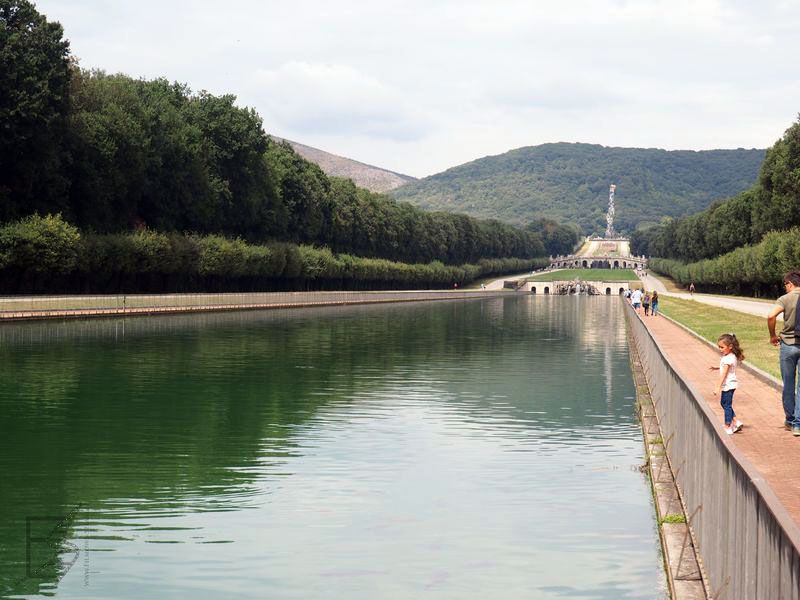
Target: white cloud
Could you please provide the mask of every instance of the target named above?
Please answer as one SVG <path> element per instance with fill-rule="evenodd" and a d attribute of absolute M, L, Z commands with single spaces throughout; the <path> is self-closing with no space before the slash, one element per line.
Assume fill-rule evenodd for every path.
<path fill-rule="evenodd" d="M 615 104 L 628 103 L 628 99 L 618 88 L 613 79 L 599 79 L 591 77 L 584 80 L 570 79 L 539 79 L 534 77 L 524 82 L 515 82 L 507 81 L 493 90 L 489 91 L 486 97 L 487 103 L 518 110 L 527 110 L 544 109 L 560 112 L 592 109 Z"/>
<path fill-rule="evenodd" d="M 308 135 L 347 134 L 404 141 L 421 139 L 434 125 L 407 107 L 400 94 L 376 79 L 345 65 L 315 64 L 293 61 L 272 70 L 258 69 L 249 80 L 250 93 L 265 113 L 265 119 L 284 129 Z"/>
<path fill-rule="evenodd" d="M 263 116 L 267 131 L 365 162 L 418 176 L 430 174 L 471 159 L 525 145 L 566 141 L 667 148 L 762 147 L 772 144 L 795 119 L 800 110 L 796 60 L 800 53 L 800 4 L 793 0 L 405 0 L 279 2 L 275 0 L 231 0 L 223 6 L 208 0 L 124 3 L 107 0 L 38 0 L 39 10 L 62 23 L 82 66 L 148 77 L 164 76 L 215 93 L 232 93 Z"/>

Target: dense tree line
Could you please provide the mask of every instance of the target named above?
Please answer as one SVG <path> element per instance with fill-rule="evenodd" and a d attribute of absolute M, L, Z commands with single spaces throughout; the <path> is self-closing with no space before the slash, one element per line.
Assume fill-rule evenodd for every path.
<path fill-rule="evenodd" d="M 82 229 L 98 232 L 120 232 L 144 226 L 163 231 L 188 231 L 240 236 L 252 243 L 269 239 L 295 243 L 328 245 L 335 251 L 408 262 L 422 262 L 438 259 L 448 263 L 467 262 L 481 258 L 542 256 L 545 252 L 540 236 L 494 221 L 481 221 L 462 215 L 429 213 L 356 187 L 351 181 L 327 177 L 318 166 L 303 159 L 286 143 L 277 143 L 264 135 L 260 118 L 252 110 L 235 107 L 233 96 L 216 97 L 207 93 L 193 94 L 184 86 L 162 80 L 146 81 L 73 69 L 71 107 L 67 120 L 65 179 L 70 183 L 65 193 L 37 194 L 35 202 L 21 194 L 11 193 L 1 212 L 4 221 L 29 214 L 35 209 L 47 213 L 58 212 Z"/>
<path fill-rule="evenodd" d="M 47 22 L 27 0 L 0 0 L 0 157 L 0 223 L 8 223 L 35 214 L 58 214 L 82 231 L 95 234 L 123 233 L 145 228 L 165 232 L 191 232 L 200 236 L 220 235 L 257 245 L 268 242 L 326 246 L 333 252 L 411 263 L 465 264 L 493 258 L 528 258 L 546 255 L 541 234 L 492 220 L 479 220 L 459 214 L 431 213 L 356 187 L 351 181 L 327 177 L 318 166 L 303 159 L 286 143 L 278 143 L 264 134 L 261 117 L 252 110 L 235 106 L 235 96 L 192 92 L 187 86 L 162 79 L 144 80 L 80 69 L 73 64 L 60 25 Z"/>
<path fill-rule="evenodd" d="M 744 246 L 716 258 L 687 263 L 672 259 L 660 258 L 651 258 L 650 265 L 653 270 L 668 275 L 684 286 L 692 282 L 704 291 L 732 292 L 774 297 L 783 293 L 782 278 L 785 273 L 791 270 L 797 270 L 800 265 L 800 227 L 794 227 L 788 230 L 773 231 L 766 234 L 757 245 Z"/>
<path fill-rule="evenodd" d="M 160 292 L 212 290 L 219 291 L 306 289 L 378 289 L 447 288 L 472 282 L 479 277 L 543 267 L 549 262 L 546 258 L 530 259 L 511 258 L 481 259 L 474 263 L 446 265 L 440 261 L 413 264 L 334 253 L 329 249 L 288 243 L 248 244 L 240 238 L 228 238 L 215 233 L 207 235 L 170 233 L 141 229 L 131 233 L 103 234 L 84 234 L 57 215 L 33 215 L 0 227 L 0 286 L 7 292 L 50 292 L 114 293 L 139 291 Z"/>
<path fill-rule="evenodd" d="M 497 156 L 489 156 L 403 186 L 391 192 L 394 197 L 426 209 L 457 211 L 483 218 L 498 218 L 506 222 L 524 224 L 543 216 L 563 223 L 577 223 L 585 234 L 601 234 L 605 231 L 609 184 L 617 184 L 615 226 L 619 232 L 630 233 L 649 224 L 656 225 L 665 215 L 675 218 L 705 209 L 715 200 L 730 197 L 752 186 L 757 178 L 759 166 L 764 158 L 764 150 L 669 151 L 654 149 L 617 148 L 575 143 L 556 143 L 516 149 Z"/>
<path fill-rule="evenodd" d="M 758 243 L 768 232 L 800 226 L 800 120 L 786 130 L 785 134 L 766 152 L 757 183 L 750 189 L 722 202 L 715 203 L 705 211 L 679 219 L 667 219 L 659 225 L 633 233 L 631 241 L 632 251 L 637 254 L 667 258 L 685 262 L 693 262 L 720 256 L 745 245 Z"/>
<path fill-rule="evenodd" d="M 539 234 L 543 241 L 545 249 L 548 255 L 553 257 L 572 254 L 582 237 L 580 229 L 576 224 L 561 224 L 551 219 L 541 218 L 529 224 L 527 229 Z"/>

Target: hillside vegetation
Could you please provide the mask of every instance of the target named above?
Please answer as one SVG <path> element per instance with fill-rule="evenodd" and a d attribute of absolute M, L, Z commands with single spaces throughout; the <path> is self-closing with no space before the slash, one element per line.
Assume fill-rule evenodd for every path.
<path fill-rule="evenodd" d="M 639 227 L 656 224 L 665 216 L 677 217 L 702 210 L 716 200 L 734 195 L 752 186 L 764 156 L 764 150 L 669 151 L 654 149 L 618 148 L 576 143 L 555 143 L 516 149 L 500 155 L 482 158 L 401 187 L 390 193 L 395 197 L 426 209 L 462 212 L 481 218 L 495 218 L 511 223 L 523 224 L 541 217 L 579 224 L 584 234 L 600 234 L 605 231 L 609 184 L 616 184 L 616 229 L 623 233 L 630 233 Z"/>

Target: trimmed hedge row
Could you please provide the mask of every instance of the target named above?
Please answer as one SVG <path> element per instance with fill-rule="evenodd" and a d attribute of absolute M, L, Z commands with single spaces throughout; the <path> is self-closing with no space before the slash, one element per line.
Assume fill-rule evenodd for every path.
<path fill-rule="evenodd" d="M 788 230 L 768 232 L 758 244 L 739 248 L 716 258 L 690 263 L 684 263 L 676 260 L 660 258 L 651 258 L 649 264 L 651 269 L 668 276 L 685 286 L 693 282 L 696 286 L 701 285 L 710 291 L 733 292 L 740 293 L 745 292 L 757 295 L 778 295 L 782 292 L 781 281 L 786 272 L 800 268 L 800 226 Z"/>
<path fill-rule="evenodd" d="M 217 235 L 201 236 L 159 232 L 143 229 L 130 234 L 82 235 L 79 230 L 56 215 L 34 215 L 0 228 L 0 283 L 6 293 L 29 291 L 48 292 L 73 291 L 101 293 L 148 291 L 251 291 L 255 289 L 377 289 L 442 288 L 473 281 L 479 277 L 540 267 L 548 263 L 548 258 L 522 259 L 482 259 L 476 264 L 446 265 L 439 261 L 422 264 L 412 264 L 333 253 L 327 248 L 282 243 L 266 245 L 255 245 Z"/>

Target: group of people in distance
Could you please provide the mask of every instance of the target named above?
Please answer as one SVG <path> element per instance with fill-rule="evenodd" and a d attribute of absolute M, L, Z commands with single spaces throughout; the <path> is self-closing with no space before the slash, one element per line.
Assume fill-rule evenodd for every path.
<path fill-rule="evenodd" d="M 647 316 L 656 316 L 658 313 L 659 299 L 658 292 L 654 290 L 652 293 L 642 288 L 632 290 L 629 289 L 625 291 L 624 296 L 632 306 L 637 313 Z"/>

